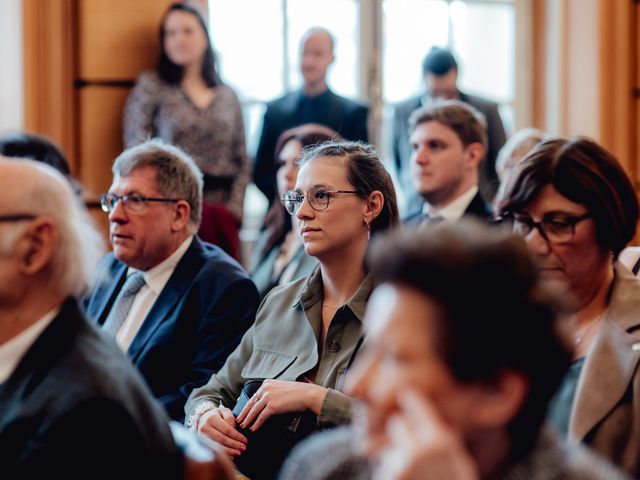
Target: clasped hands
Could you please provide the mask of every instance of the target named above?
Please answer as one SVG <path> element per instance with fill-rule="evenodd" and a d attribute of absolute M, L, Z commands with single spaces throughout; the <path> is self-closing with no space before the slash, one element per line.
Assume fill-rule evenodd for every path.
<path fill-rule="evenodd" d="M 310 411 L 319 414 L 326 395 L 327 389 L 316 384 L 290 381 L 267 379 L 250 399 L 238 416 L 234 418 L 232 411 L 222 405 L 203 414 L 198 425 L 198 431 L 222 445 L 228 455 L 234 458 L 242 454 L 247 448 L 247 438 L 238 431 L 238 427 L 252 431 L 258 430 L 269 417 L 280 414 L 296 412 Z"/>

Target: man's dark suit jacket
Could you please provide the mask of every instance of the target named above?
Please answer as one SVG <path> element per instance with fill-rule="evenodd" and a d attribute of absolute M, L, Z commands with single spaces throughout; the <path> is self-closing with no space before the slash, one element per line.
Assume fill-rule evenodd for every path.
<path fill-rule="evenodd" d="M 341 135 L 344 139 L 368 141 L 367 126 L 368 107 L 364 105 L 336 94 L 329 90 L 313 98 L 306 97 L 300 90 L 286 95 L 267 104 L 267 108 L 264 117 L 262 131 L 254 163 L 254 181 L 256 185 L 265 195 L 270 203 L 273 199 L 276 191 L 275 176 L 274 152 L 278 138 L 287 129 L 307 123 L 318 123 L 329 127 Z"/>
<path fill-rule="evenodd" d="M 484 167 L 481 171 L 480 186 L 481 191 L 485 198 L 493 198 L 497 190 L 499 183 L 495 167 L 496 157 L 506 140 L 506 136 L 503 124 L 499 113 L 497 104 L 481 97 L 466 94 L 461 92 L 460 100 L 472 106 L 485 116 L 487 123 L 488 148 L 485 157 Z M 420 202 L 412 182 L 410 165 L 411 151 L 408 129 L 408 121 L 412 112 L 422 106 L 421 97 L 415 97 L 396 105 L 393 123 L 393 153 L 400 183 L 410 199 L 410 211 L 417 207 Z"/>
<path fill-rule="evenodd" d="M 75 300 L 69 299 L 63 304 L 59 313 L 29 349 L 7 381 L 0 385 L 0 476 L 5 479 L 18 478 L 110 479 L 115 478 L 178 478 L 182 470 L 178 451 L 173 441 L 166 413 L 152 396 L 141 377 L 117 345 L 87 321 Z"/>
<path fill-rule="evenodd" d="M 478 218 L 487 220 L 491 218 L 492 214 L 491 208 L 478 191 L 464 212 L 464 216 L 473 216 Z M 406 217 L 403 222 L 405 226 L 417 226 L 422 221 L 423 215 L 422 209 Z"/>
<path fill-rule="evenodd" d="M 193 241 L 149 312 L 128 350 L 128 355 L 146 380 L 153 393 L 165 407 L 171 418 L 181 422 L 184 418 L 184 405 L 192 389 L 204 385 L 224 363 L 227 357 L 239 343 L 244 333 L 254 321 L 259 299 L 256 287 L 241 266 L 217 246 L 203 243 L 195 236 Z M 97 278 L 107 278 L 85 300 L 86 313 L 99 324 L 103 324 L 126 278 L 127 266 L 119 261 L 110 253 L 100 263 Z"/>

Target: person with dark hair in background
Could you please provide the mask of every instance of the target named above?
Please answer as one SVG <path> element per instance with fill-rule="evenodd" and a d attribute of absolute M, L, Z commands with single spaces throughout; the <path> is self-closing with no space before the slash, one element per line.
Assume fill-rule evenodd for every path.
<path fill-rule="evenodd" d="M 308 123 L 316 123 L 324 125 L 339 133 L 343 139 L 357 141 L 368 141 L 367 123 L 368 107 L 360 103 L 335 94 L 327 85 L 327 71 L 334 60 L 334 38 L 327 29 L 315 27 L 307 31 L 302 38 L 300 48 L 300 67 L 304 82 L 301 89 L 290 93 L 267 104 L 260 139 L 255 158 L 253 179 L 256 185 L 270 202 L 276 193 L 276 170 L 274 166 L 274 153 L 277 140 L 286 129 Z"/>
<path fill-rule="evenodd" d="M 316 434 L 293 451 L 282 472 L 281 480 L 375 479 L 394 480 L 471 480 L 488 479 L 517 480 L 578 479 L 621 480 L 625 477 L 582 446 L 565 444 L 551 428 L 544 425 L 547 406 L 570 363 L 569 345 L 558 329 L 554 305 L 521 238 L 467 219 L 428 231 L 398 231 L 375 242 L 368 258 L 376 284 L 363 321 L 367 341 L 347 380 L 347 393 L 363 401 L 361 414 L 355 414 L 355 426 Z"/>
<path fill-rule="evenodd" d="M 244 125 L 239 101 L 235 93 L 222 83 L 216 70 L 215 57 L 204 19 L 196 8 L 188 3 L 175 3 L 170 5 L 161 23 L 159 34 L 161 54 L 155 70 L 141 74 L 127 101 L 124 113 L 123 131 L 125 148 L 132 147 L 156 136 L 185 150 L 194 160 L 204 175 L 204 224 L 209 214 L 223 217 L 225 224 L 231 224 L 231 255 L 238 244 L 238 232 L 242 217 L 245 189 L 251 177 L 251 163 L 246 153 Z"/>
<path fill-rule="evenodd" d="M 573 363 L 550 407 L 549 418 L 562 434 L 574 442 L 582 442 L 636 478 L 640 476 L 640 283 L 618 259 L 621 250 L 634 238 L 639 215 L 637 194 L 632 181 L 614 156 L 592 140 L 578 137 L 549 139 L 535 146 L 519 164 L 507 185 L 499 210 L 501 217 L 511 223 L 515 231 L 523 235 L 538 264 L 544 281 L 566 297 L 570 312 L 565 322 L 573 341 Z"/>
<path fill-rule="evenodd" d="M 488 220 L 493 213 L 478 188 L 480 166 L 484 155 L 486 143 L 486 128 L 481 114 L 468 104 L 455 100 L 443 100 L 434 102 L 413 112 L 409 120 L 412 180 L 416 190 L 422 196 L 422 205 L 405 219 L 405 226 L 427 226 L 441 221 L 454 222 L 465 216 L 471 215 Z"/>
<path fill-rule="evenodd" d="M 435 100 L 446 100 L 455 99 L 469 104 L 485 116 L 487 132 L 487 142 L 484 163 L 480 171 L 480 178 L 479 183 L 481 192 L 488 201 L 492 200 L 498 188 L 498 179 L 495 169 L 495 163 L 498 152 L 507 139 L 498 108 L 497 104 L 482 97 L 467 94 L 459 90 L 457 85 L 458 73 L 458 64 L 452 53 L 446 49 L 434 46 L 429 51 L 422 62 L 422 72 L 426 90 L 424 95 L 409 99 L 396 106 L 393 122 L 393 152 L 400 182 L 408 199 L 407 210 L 411 211 L 420 201 L 413 187 L 411 179 L 410 158 L 411 154 L 408 127 L 408 121 L 412 112 L 418 108 L 426 105 Z"/>
<path fill-rule="evenodd" d="M 339 140 L 340 136 L 330 128 L 317 124 L 306 124 L 285 131 L 277 141 L 275 153 L 277 188 L 278 197 L 267 213 L 263 232 L 254 249 L 254 258 L 251 269 L 251 276 L 262 298 L 274 286 L 283 284 L 309 274 L 318 262 L 315 258 L 305 254 L 296 219 L 287 212 L 280 200 L 283 195 L 294 188 L 298 170 L 298 161 L 305 148 L 330 140 Z"/>
<path fill-rule="evenodd" d="M 79 183 L 71 175 L 71 171 L 69 163 L 66 157 L 60 148 L 51 140 L 44 136 L 30 133 L 13 133 L 0 136 L 0 155 L 7 157 L 32 159 L 49 165 L 64 175 L 70 183 L 78 196 L 82 196 L 82 189 Z"/>
<path fill-rule="evenodd" d="M 190 426 L 223 445 L 243 473 L 253 479 L 274 478 L 284 458 L 295 444 L 312 431 L 350 422 L 352 400 L 341 392 L 345 374 L 356 357 L 363 340 L 361 320 L 372 286 L 372 280 L 365 269 L 364 260 L 370 237 L 398 225 L 398 214 L 393 182 L 376 152 L 366 144 L 342 141 L 324 143 L 303 153 L 294 189 L 282 195 L 282 202 L 289 213 L 296 216 L 306 253 L 317 258 L 319 265 L 309 276 L 273 289 L 264 299 L 257 314 L 255 323 L 219 372 L 213 375 L 206 385 L 193 391 L 185 408 Z"/>

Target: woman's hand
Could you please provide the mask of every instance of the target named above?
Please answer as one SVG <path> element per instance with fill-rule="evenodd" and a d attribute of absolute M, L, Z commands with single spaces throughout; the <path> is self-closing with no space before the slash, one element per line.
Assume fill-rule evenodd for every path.
<path fill-rule="evenodd" d="M 209 438 L 219 443 L 230 457 L 234 458 L 240 455 L 246 450 L 247 438 L 236 430 L 236 426 L 235 419 L 231 410 L 221 405 L 221 406 L 205 412 L 200 418 L 198 422 L 197 430 Z"/>
<path fill-rule="evenodd" d="M 405 392 L 399 396 L 398 401 L 401 410 L 387 421 L 387 445 L 380 450 L 379 461 L 374 478 L 378 479 L 407 480 L 433 480 L 438 479 L 479 480 L 479 475 L 474 461 L 464 446 L 457 432 L 444 423 L 430 403 L 414 392 Z"/>
<path fill-rule="evenodd" d="M 248 428 L 252 431 L 256 431 L 268 418 L 274 415 L 293 412 L 311 411 L 319 415 L 326 393 L 327 389 L 316 384 L 269 379 L 264 381 L 262 385 L 250 399 L 236 420 L 241 428 Z"/>

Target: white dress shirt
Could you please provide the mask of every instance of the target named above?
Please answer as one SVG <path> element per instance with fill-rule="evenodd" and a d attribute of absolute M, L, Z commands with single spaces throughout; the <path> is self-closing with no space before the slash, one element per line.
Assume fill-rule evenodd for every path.
<path fill-rule="evenodd" d="M 423 206 L 423 214 L 432 217 L 441 217 L 444 221 L 451 222 L 456 222 L 463 216 L 478 191 L 477 185 L 474 185 L 469 189 L 447 205 L 437 210 L 432 208 L 426 201 Z"/>
<path fill-rule="evenodd" d="M 59 313 L 59 308 L 55 308 L 47 313 L 40 319 L 19 334 L 15 337 L 0 346 L 0 383 L 4 383 L 11 375 L 20 361 L 40 335 Z"/>
<path fill-rule="evenodd" d="M 143 323 L 158 297 L 173 273 L 177 265 L 188 249 L 194 237 L 190 235 L 168 258 L 146 272 L 141 272 L 145 280 L 145 284 L 137 293 L 127 316 L 116 336 L 116 341 L 126 353 Z M 128 276 L 139 270 L 129 267 L 127 271 Z"/>

